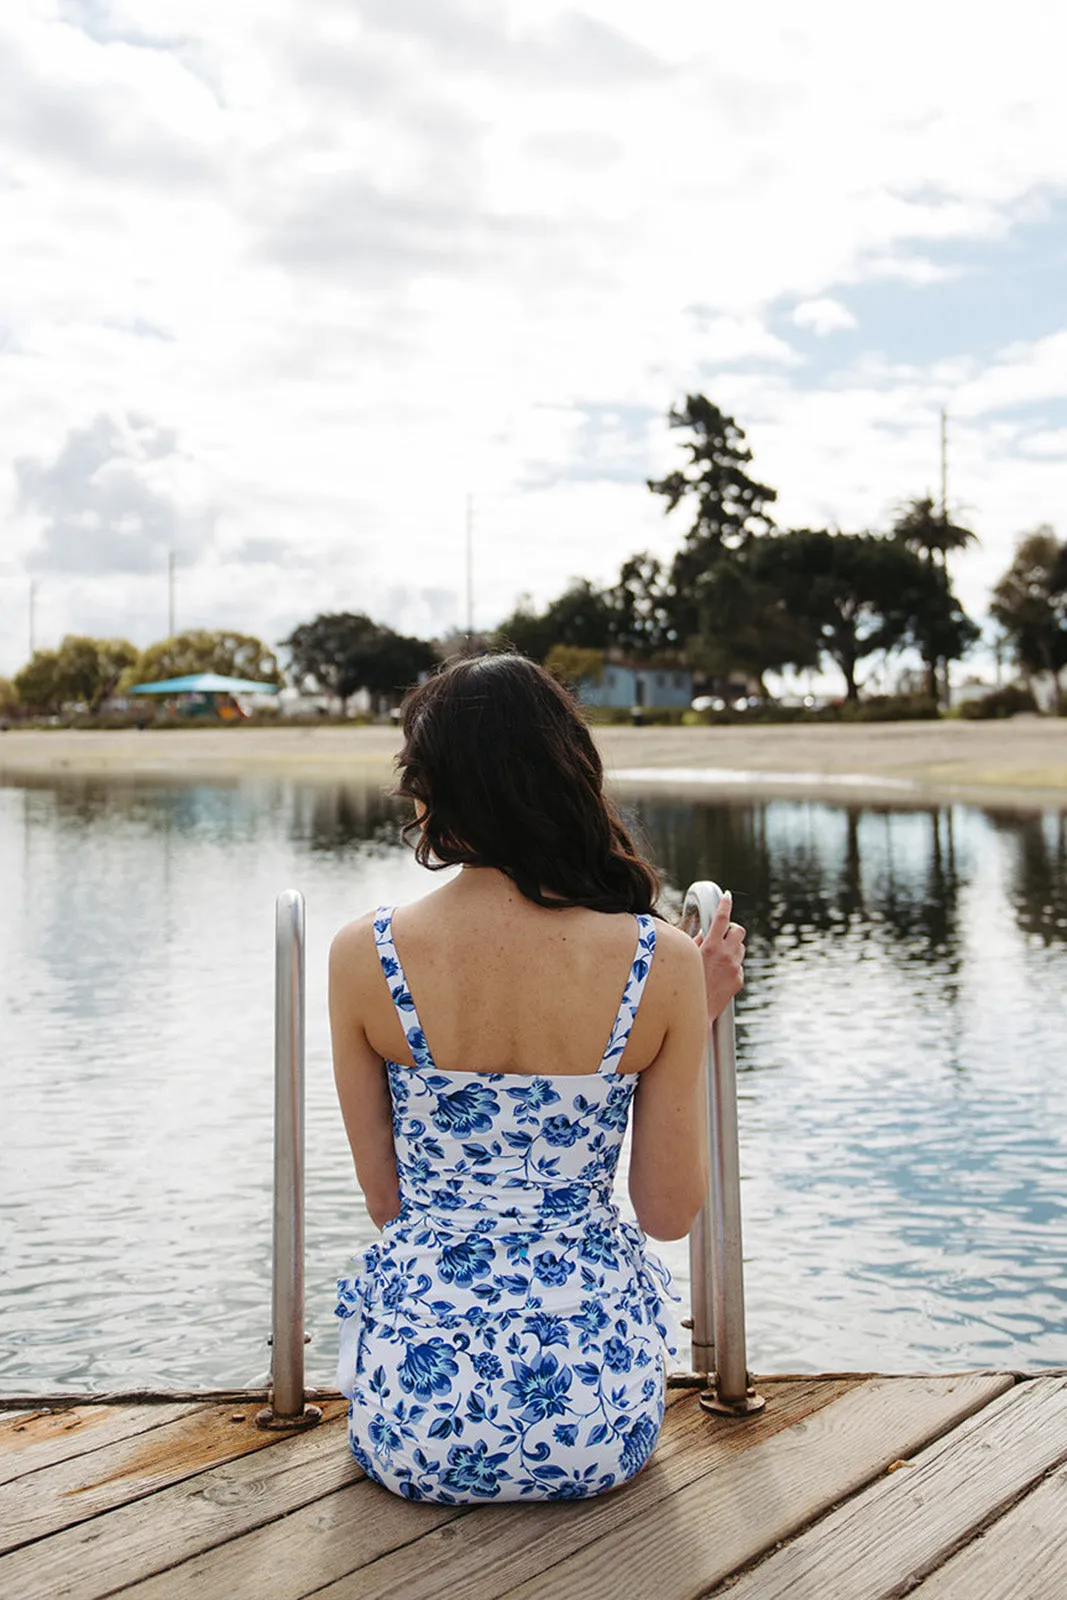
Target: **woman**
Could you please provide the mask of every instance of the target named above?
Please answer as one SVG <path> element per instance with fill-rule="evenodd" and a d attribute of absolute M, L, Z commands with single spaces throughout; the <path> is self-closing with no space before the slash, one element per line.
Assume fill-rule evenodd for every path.
<path fill-rule="evenodd" d="M 642 1229 L 662 1240 L 685 1236 L 707 1190 L 702 1071 L 707 1028 L 741 986 L 744 937 L 724 902 L 702 946 L 653 914 L 657 882 L 603 796 L 600 758 L 573 701 L 545 671 L 522 657 L 501 654 L 454 664 L 411 692 L 403 705 L 398 792 L 415 802 L 416 857 L 430 869 L 459 864 L 457 875 L 413 905 L 368 915 L 341 930 L 330 953 L 330 1004 L 336 1083 L 359 1182 L 382 1240 L 366 1250 L 359 1274 L 339 1284 L 339 1387 L 350 1397 L 349 1440 L 367 1474 L 403 1496 L 451 1503 L 577 1497 L 610 1490 L 640 1470 L 656 1442 L 664 1405 L 667 1271 L 645 1247 Z M 620 1219 L 610 1195 L 631 1102 L 634 1108 L 629 1190 L 640 1228 Z"/>

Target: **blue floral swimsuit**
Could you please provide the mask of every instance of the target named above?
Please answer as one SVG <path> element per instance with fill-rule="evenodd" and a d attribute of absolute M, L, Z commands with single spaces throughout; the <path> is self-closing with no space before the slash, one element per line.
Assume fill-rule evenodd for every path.
<path fill-rule="evenodd" d="M 573 1498 L 605 1492 L 638 1472 L 654 1447 L 664 1414 L 665 1349 L 674 1352 L 667 1325 L 668 1274 L 637 1226 L 620 1218 L 611 1191 L 637 1075 L 617 1073 L 656 947 L 654 921 L 639 915 L 637 950 L 598 1073 L 556 1076 L 440 1071 L 434 1065 L 393 943 L 391 910 L 382 909 L 374 923 L 378 954 L 416 1066 L 387 1063 L 402 1210 L 363 1255 L 357 1275 L 339 1280 L 337 1314 L 341 1319 L 338 1385 L 349 1398 L 349 1439 L 353 1454 L 371 1478 L 410 1499 L 455 1503 Z"/>

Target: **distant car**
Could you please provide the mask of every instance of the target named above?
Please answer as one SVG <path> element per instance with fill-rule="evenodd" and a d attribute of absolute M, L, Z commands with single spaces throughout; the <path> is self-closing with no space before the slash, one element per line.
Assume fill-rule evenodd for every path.
<path fill-rule="evenodd" d="M 726 702 L 719 697 L 703 695 L 695 698 L 691 703 L 691 709 L 698 712 L 709 711 L 721 711 L 726 709 Z"/>

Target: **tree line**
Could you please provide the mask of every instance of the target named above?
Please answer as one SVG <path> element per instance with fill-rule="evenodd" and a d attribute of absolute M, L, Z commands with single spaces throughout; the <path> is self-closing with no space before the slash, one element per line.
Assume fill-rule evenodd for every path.
<path fill-rule="evenodd" d="M 425 641 L 400 634 L 361 613 L 333 613 L 297 626 L 280 647 L 288 652 L 287 673 L 283 674 L 277 653 L 257 637 L 229 630 L 191 630 L 158 642 L 141 651 L 126 640 L 67 635 L 56 650 L 38 650 L 7 685 L 0 679 L 0 711 L 53 714 L 75 704 L 96 715 L 105 703 L 141 683 L 154 683 L 207 672 L 280 687 L 287 677 L 298 689 L 323 692 L 340 700 L 344 709 L 359 689 L 388 696 L 402 691 L 440 660 L 437 650 Z"/>
<path fill-rule="evenodd" d="M 778 527 L 772 513 L 778 491 L 752 476 L 744 429 L 703 395 L 694 394 L 669 412 L 669 427 L 679 433 L 687 462 L 646 487 L 663 500 L 667 515 L 683 507 L 690 519 L 680 546 L 669 562 L 643 551 L 623 561 L 617 581 L 601 589 L 580 577 L 542 610 L 522 604 L 500 627 L 499 635 L 540 660 L 592 661 L 592 652 L 616 652 L 641 661 L 687 665 L 704 684 L 743 678 L 765 693 L 767 673 L 837 666 L 849 701 L 859 698 L 861 667 L 869 658 L 914 649 L 923 663 L 926 696 L 936 704 L 946 698 L 948 665 L 963 658 L 980 639 L 980 628 L 966 613 L 951 584 L 950 556 L 975 542 L 975 535 L 926 495 L 908 500 L 886 531 Z M 1046 526 L 1021 540 L 1011 566 L 994 588 L 991 610 L 1024 677 L 1049 672 L 1060 695 L 1060 673 L 1067 662 L 1067 547 Z"/>
<path fill-rule="evenodd" d="M 744 429 L 702 394 L 692 394 L 667 417 L 687 458 L 681 467 L 646 483 L 669 516 L 681 508 L 689 517 L 680 546 L 669 561 L 641 551 L 623 561 L 616 581 L 603 588 L 578 577 L 541 610 L 521 603 L 491 636 L 466 647 L 510 645 L 572 677 L 610 653 L 646 663 L 689 667 L 700 685 L 745 680 L 765 694 L 768 673 L 837 666 L 849 701 L 859 698 L 864 662 L 911 649 L 923 662 L 926 695 L 935 705 L 946 697 L 948 665 L 963 658 L 981 636 L 953 590 L 949 558 L 975 541 L 975 534 L 927 496 L 908 500 L 887 529 L 781 528 L 773 518 L 778 491 L 754 478 Z M 274 683 L 283 681 L 278 656 L 257 638 L 239 633 L 195 631 L 138 650 L 127 641 L 68 636 L 56 651 L 38 650 L 5 690 L 8 703 L 43 712 L 76 702 L 94 710 L 129 685 L 205 671 Z M 346 704 L 359 689 L 392 697 L 441 660 L 447 646 L 400 634 L 361 613 L 338 612 L 298 625 L 282 643 L 289 679 L 299 688 L 323 690 Z M 994 587 L 990 611 L 1024 677 L 1050 674 L 1059 699 L 1067 654 L 1067 548 L 1044 526 L 1020 540 L 1012 564 Z"/>
<path fill-rule="evenodd" d="M 692 395 L 669 415 L 669 425 L 682 433 L 687 465 L 647 484 L 671 513 L 684 506 L 691 515 L 682 543 L 669 564 L 644 551 L 623 562 L 617 583 L 600 590 L 585 580 L 575 581 L 541 613 L 522 607 L 501 627 L 522 648 L 543 657 L 555 645 L 619 652 L 648 661 L 672 659 L 688 666 L 703 680 L 750 679 L 765 690 L 765 674 L 785 667 L 816 668 L 827 654 L 841 667 L 850 699 L 858 694 L 857 667 L 866 655 L 918 635 L 929 611 L 956 616 L 943 571 L 902 539 L 839 535 L 820 529 L 778 530 L 771 512 L 778 492 L 750 475 L 752 456 L 738 423 L 701 395 Z M 938 657 L 959 642 L 954 638 L 928 646 L 934 673 Z"/>

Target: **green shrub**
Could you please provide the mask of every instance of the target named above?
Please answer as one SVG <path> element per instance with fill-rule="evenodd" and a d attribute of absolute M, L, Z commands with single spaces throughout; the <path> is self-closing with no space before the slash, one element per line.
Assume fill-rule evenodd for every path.
<path fill-rule="evenodd" d="M 826 709 L 836 714 L 831 718 L 820 714 L 820 720 L 838 720 L 846 722 L 882 722 L 912 720 L 936 720 L 941 715 L 937 703 L 930 697 L 918 695 L 873 696 L 855 701 L 845 701 Z"/>
<path fill-rule="evenodd" d="M 874 696 L 851 702 L 844 700 L 819 707 L 783 705 L 771 700 L 743 710 L 728 706 L 721 710 L 689 711 L 682 716 L 686 726 L 707 725 L 742 725 L 801 723 L 872 722 L 937 719 L 940 713 L 934 701 L 924 696 Z"/>
<path fill-rule="evenodd" d="M 682 713 L 681 721 L 684 726 L 729 726 L 792 722 L 812 719 L 813 712 L 801 706 L 785 706 L 770 702 L 741 710 L 729 705 L 719 710 L 708 708 L 700 710 L 689 710 Z"/>
<path fill-rule="evenodd" d="M 583 717 L 588 724 L 594 726 L 611 726 L 628 724 L 631 720 L 631 713 L 628 708 L 581 705 L 581 710 Z"/>
<path fill-rule="evenodd" d="M 699 718 L 699 713 L 691 713 L 686 707 L 639 707 L 640 724 L 647 726 L 681 726 L 691 716 Z M 630 725 L 634 720 L 634 709 L 627 707 L 582 706 L 582 712 L 588 724 L 595 726 L 611 726 Z"/>
<path fill-rule="evenodd" d="M 641 725 L 670 726 L 682 726 L 687 707 L 641 707 L 640 712 Z"/>
<path fill-rule="evenodd" d="M 1035 712 L 1038 708 L 1033 695 L 1029 690 L 1017 685 L 1008 685 L 978 698 L 962 702 L 958 708 L 959 717 L 968 720 L 986 720 L 1006 718 L 1021 712 Z"/>

